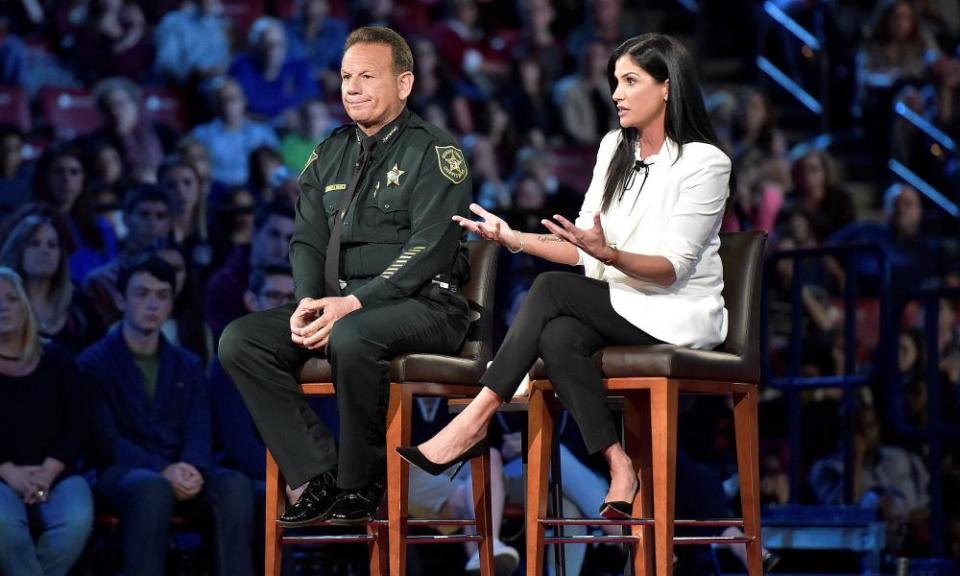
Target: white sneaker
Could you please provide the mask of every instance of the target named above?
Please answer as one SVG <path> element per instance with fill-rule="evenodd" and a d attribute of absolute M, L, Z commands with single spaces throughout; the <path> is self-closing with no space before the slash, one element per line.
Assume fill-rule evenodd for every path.
<path fill-rule="evenodd" d="M 511 576 L 516 569 L 519 563 L 519 554 L 517 550 L 507 545 L 498 539 L 495 539 L 493 545 L 494 564 L 496 576 Z M 479 551 L 477 551 L 469 559 L 464 568 L 465 572 L 472 576 L 480 573 L 480 564 Z"/>

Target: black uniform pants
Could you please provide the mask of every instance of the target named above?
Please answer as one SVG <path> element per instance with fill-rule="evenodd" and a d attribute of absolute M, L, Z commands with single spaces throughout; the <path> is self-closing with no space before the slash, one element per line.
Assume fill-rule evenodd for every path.
<path fill-rule="evenodd" d="M 387 305 L 359 309 L 338 320 L 333 327 L 325 353 L 307 351 L 291 342 L 289 320 L 295 308 L 293 304 L 247 315 L 231 323 L 223 333 L 219 346 L 220 361 L 238 388 L 266 445 L 273 454 L 289 485 L 297 486 L 338 465 L 338 485 L 344 489 L 355 489 L 383 480 L 385 460 L 385 422 L 389 391 L 389 363 L 395 356 L 410 352 L 456 354 L 464 340 L 468 324 L 467 307 L 464 298 L 433 285 L 425 291 L 431 295 L 406 298 Z M 297 376 L 303 363 L 314 355 L 326 355 L 331 365 L 340 419 L 340 443 L 339 458 L 332 434 L 311 408 L 300 390 Z"/>
<path fill-rule="evenodd" d="M 589 453 L 597 453 L 619 440 L 614 419 L 607 406 L 601 371 L 595 365 L 591 357 L 600 348 L 612 345 L 640 345 L 660 342 L 623 318 L 612 308 L 609 286 L 606 282 L 567 272 L 546 272 L 536 278 L 493 361 L 480 382 L 508 401 L 538 357 L 543 358 L 548 376 L 558 397 L 577 422 Z"/>

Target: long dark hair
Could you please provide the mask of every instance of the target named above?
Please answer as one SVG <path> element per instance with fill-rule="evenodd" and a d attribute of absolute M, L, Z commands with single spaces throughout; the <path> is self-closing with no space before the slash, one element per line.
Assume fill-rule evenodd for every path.
<path fill-rule="evenodd" d="M 33 201 L 55 207 L 57 203 L 49 186 L 49 177 L 54 164 L 61 158 L 68 157 L 76 159 L 83 169 L 83 189 L 71 208 L 69 215 L 79 232 L 80 240 L 97 250 L 102 250 L 107 244 L 97 220 L 97 213 L 93 198 L 88 189 L 90 180 L 89 175 L 89 168 L 84 162 L 85 156 L 81 147 L 70 142 L 51 146 L 38 159 L 33 177 Z M 72 254 L 79 246 L 71 233 L 68 237 L 60 237 L 67 252 Z"/>
<path fill-rule="evenodd" d="M 608 78 L 612 94 L 618 85 L 615 73 L 616 62 L 623 56 L 629 55 L 635 64 L 647 72 L 659 83 L 670 81 L 669 95 L 665 117 L 665 135 L 679 145 L 678 159 L 682 154 L 684 145 L 691 142 L 705 142 L 721 148 L 707 113 L 693 61 L 689 53 L 680 42 L 669 36 L 655 33 L 649 33 L 634 37 L 622 43 L 611 53 L 608 63 Z M 635 161 L 635 148 L 639 132 L 634 128 L 621 128 L 621 138 L 608 167 L 603 195 L 602 210 L 606 211 L 613 199 L 625 189 Z M 735 185 L 731 172 L 730 190 Z"/>

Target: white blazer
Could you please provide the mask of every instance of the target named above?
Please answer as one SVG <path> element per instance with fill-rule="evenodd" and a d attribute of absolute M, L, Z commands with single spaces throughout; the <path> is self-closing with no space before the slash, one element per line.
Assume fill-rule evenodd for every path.
<path fill-rule="evenodd" d="M 667 343 L 704 349 L 714 348 L 725 340 L 727 332 L 727 315 L 722 295 L 723 284 L 722 265 L 718 252 L 720 227 L 726 203 L 731 165 L 730 159 L 717 147 L 704 143 L 690 143 L 683 146 L 683 153 L 677 161 L 679 147 L 668 137 L 658 154 L 646 157 L 645 162 L 651 163 L 645 183 L 643 171 L 639 171 L 619 202 L 615 197 L 606 212 L 601 212 L 603 190 L 608 166 L 621 137 L 619 129 L 607 133 L 600 145 L 591 183 L 586 194 L 576 225 L 584 229 L 592 228 L 594 215 L 599 212 L 608 244 L 626 252 L 663 256 L 674 266 L 676 283 L 666 287 L 632 278 L 613 267 L 607 267 L 581 250 L 580 259 L 587 276 L 607 281 L 610 286 L 611 303 L 615 311 L 641 330 Z"/>

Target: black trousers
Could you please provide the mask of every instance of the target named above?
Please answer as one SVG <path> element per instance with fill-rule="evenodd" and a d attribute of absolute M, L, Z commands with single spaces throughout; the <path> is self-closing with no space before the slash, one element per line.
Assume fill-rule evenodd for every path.
<path fill-rule="evenodd" d="M 609 286 L 606 282 L 567 272 L 546 272 L 536 278 L 491 365 L 481 380 L 482 385 L 489 387 L 505 400 L 509 400 L 538 357 L 542 358 L 556 394 L 578 424 L 586 447 L 590 453 L 597 453 L 619 440 L 613 416 L 608 408 L 601 373 L 590 357 L 601 347 L 612 345 L 640 345 L 660 342 L 621 317 L 611 306 Z"/>
<path fill-rule="evenodd" d="M 468 323 L 467 305 L 462 297 L 431 284 L 423 295 L 404 299 L 387 305 L 357 310 L 335 322 L 325 352 L 315 353 L 304 349 L 291 342 L 289 320 L 295 308 L 293 304 L 247 315 L 227 325 L 219 344 L 219 360 L 238 388 L 266 445 L 272 453 L 289 485 L 296 486 L 338 466 L 338 485 L 344 489 L 356 489 L 382 480 L 385 469 L 385 422 L 389 391 L 389 363 L 395 356 L 410 352 L 455 354 L 465 339 Z M 326 356 L 331 365 L 340 419 L 340 446 L 339 455 L 331 432 L 311 408 L 300 390 L 297 376 L 303 364 L 315 354 Z"/>

